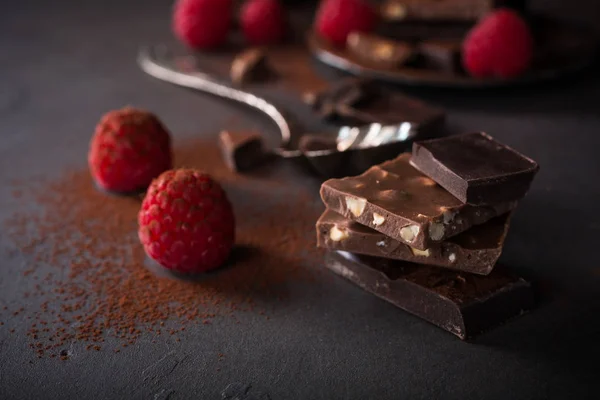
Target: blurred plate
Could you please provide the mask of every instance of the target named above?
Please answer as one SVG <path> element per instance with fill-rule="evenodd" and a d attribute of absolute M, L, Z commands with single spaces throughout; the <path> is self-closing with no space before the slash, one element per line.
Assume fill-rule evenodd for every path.
<path fill-rule="evenodd" d="M 534 59 L 534 65 L 530 71 L 522 76 L 514 79 L 478 79 L 463 75 L 455 75 L 440 71 L 405 67 L 393 70 L 385 69 L 378 69 L 350 55 L 345 49 L 336 47 L 311 32 L 308 36 L 307 41 L 312 54 L 320 61 L 330 66 L 357 76 L 403 85 L 445 88 L 488 88 L 525 85 L 550 81 L 576 73 L 593 64 L 596 58 L 598 50 L 598 43 L 596 35 L 589 29 L 571 25 L 547 18 L 537 17 L 534 22 L 536 39 L 536 53 Z"/>

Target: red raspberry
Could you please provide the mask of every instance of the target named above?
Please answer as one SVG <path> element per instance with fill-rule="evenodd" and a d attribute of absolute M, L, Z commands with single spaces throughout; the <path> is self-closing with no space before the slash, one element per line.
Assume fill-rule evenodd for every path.
<path fill-rule="evenodd" d="M 323 37 L 340 46 L 345 45 L 347 36 L 352 32 L 356 31 L 361 32 L 368 32 L 374 29 L 378 19 L 377 14 L 371 5 L 364 0 L 323 0 L 320 5 L 316 15 L 315 27 L 317 32 Z"/>
<path fill-rule="evenodd" d="M 148 256 L 166 268 L 181 273 L 194 273 L 207 271 L 218 267 L 226 261 L 235 240 L 235 221 L 232 208 L 226 194 L 218 183 L 213 180 L 209 175 L 193 169 L 167 170 L 152 182 L 143 201 L 138 217 L 139 228 L 138 232 L 139 238 Z"/>
<path fill-rule="evenodd" d="M 171 143 L 170 135 L 157 117 L 150 113 L 142 110 L 127 107 L 120 110 L 112 111 L 104 115 L 97 126 L 93 137 L 91 141 L 88 156 L 88 162 L 91 173 L 98 186 L 106 190 L 121 193 L 133 192 L 145 189 L 155 177 L 172 166 Z"/>
<path fill-rule="evenodd" d="M 232 25 L 232 18 L 233 4 L 232 0 L 178 0 L 175 6 L 173 17 L 173 29 L 177 37 L 191 48 L 196 49 L 209 49 L 217 47 L 223 44 L 226 40 Z"/>
<path fill-rule="evenodd" d="M 246 39 L 250 44 L 257 45 L 266 45 L 276 43 L 282 40 L 286 34 L 287 24 L 285 13 L 283 8 L 278 0 L 249 0 L 242 6 L 240 17 L 240 22 L 242 30 Z"/>
<path fill-rule="evenodd" d="M 533 39 L 527 24 L 516 11 L 508 9 L 498 9 L 481 20 L 467 35 L 463 45 L 463 63 L 465 68 L 472 76 L 481 78 L 490 77 L 512 78 L 518 76 L 527 70 L 531 65 L 533 49 Z"/>

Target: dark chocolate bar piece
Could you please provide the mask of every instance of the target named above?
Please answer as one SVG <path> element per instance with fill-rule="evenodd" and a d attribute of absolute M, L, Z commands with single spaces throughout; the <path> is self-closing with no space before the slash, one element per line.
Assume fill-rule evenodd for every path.
<path fill-rule="evenodd" d="M 429 265 L 482 275 L 488 275 L 493 269 L 501 254 L 510 223 L 510 213 L 491 220 L 484 224 L 476 226 L 439 244 L 434 244 L 426 250 L 418 250 L 408 245 L 388 237 L 370 228 L 348 219 L 330 210 L 326 210 L 319 219 L 316 225 L 318 247 L 339 251 L 345 251 L 353 253 L 399 260 Z"/>
<path fill-rule="evenodd" d="M 381 13 L 384 18 L 388 20 L 399 21 L 424 20 L 431 21 L 454 21 L 458 20 L 467 21 L 471 21 L 476 20 L 488 13 L 495 7 L 495 0 L 386 0 L 381 7 Z"/>
<path fill-rule="evenodd" d="M 454 74 L 462 73 L 461 55 L 462 41 L 460 40 L 445 39 L 447 40 L 427 40 L 420 43 L 419 42 L 418 49 L 424 67 Z"/>
<path fill-rule="evenodd" d="M 306 152 L 313 152 L 334 150 L 337 149 L 338 144 L 335 137 L 327 136 L 320 134 L 305 134 L 301 136 L 299 142 L 298 147 L 301 151 Z"/>
<path fill-rule="evenodd" d="M 452 40 L 461 41 L 465 36 L 475 25 L 474 21 L 416 21 L 401 21 L 397 22 L 391 21 L 382 21 L 375 31 L 378 35 L 401 41 L 405 41 L 413 43 L 426 40 Z"/>
<path fill-rule="evenodd" d="M 349 124 L 364 125 L 372 123 L 391 124 L 398 124 L 404 122 L 409 122 L 420 130 L 420 135 L 429 136 L 434 134 L 444 126 L 446 114 L 444 110 L 403 94 L 374 87 L 363 88 L 365 95 L 353 105 L 341 104 L 337 107 L 337 112 L 340 117 L 345 119 Z"/>
<path fill-rule="evenodd" d="M 496 268 L 491 274 L 484 276 L 468 274 L 404 262 L 365 256 L 359 256 L 345 252 L 333 252 L 326 255 L 326 267 L 367 291 L 418 317 L 427 321 L 463 339 L 468 339 L 496 327 L 529 310 L 534 306 L 533 290 L 528 282 L 500 268 Z"/>
<path fill-rule="evenodd" d="M 337 116 L 337 110 L 340 105 L 347 106 L 352 106 L 362 99 L 367 94 L 365 89 L 371 84 L 369 82 L 354 78 L 347 78 L 334 83 L 324 91 L 318 92 L 309 92 L 304 94 L 303 98 L 304 102 L 310 105 L 317 113 L 322 118 L 331 118 Z"/>
<path fill-rule="evenodd" d="M 415 53 L 412 45 L 410 44 L 389 39 L 373 34 L 358 32 L 354 32 L 348 35 L 346 48 L 351 55 L 359 60 L 379 69 L 395 69 L 402 66 L 412 58 Z"/>
<path fill-rule="evenodd" d="M 262 81 L 268 78 L 272 73 L 267 60 L 266 52 L 260 48 L 251 48 L 239 54 L 233 61 L 231 67 L 230 76 L 232 81 L 237 84 L 245 84 L 245 83 Z"/>
<path fill-rule="evenodd" d="M 390 237 L 419 250 L 427 250 L 435 242 L 440 242 L 505 213 L 516 207 L 517 202 L 509 202 L 480 207 L 467 205 L 462 202 L 410 165 L 410 153 L 404 153 L 394 159 L 372 167 L 359 176 L 328 180 L 322 184 L 320 194 L 325 205 L 330 209 L 344 216 L 376 230 Z"/>
<path fill-rule="evenodd" d="M 424 141 L 413 144 L 413 154 L 410 163 L 416 168 L 436 182 L 464 203 L 475 205 L 493 204 L 520 200 L 528 191 L 533 180 L 539 169 L 538 164 L 515 150 L 498 142 L 485 133 L 471 133 Z"/>
<path fill-rule="evenodd" d="M 419 129 L 420 136 L 425 137 L 435 134 L 442 127 L 445 121 L 445 110 L 435 107 L 417 99 L 392 91 L 386 90 L 369 80 L 350 78 L 335 83 L 325 91 L 305 94 L 304 101 L 312 106 L 319 115 L 324 118 L 331 118 L 336 117 L 348 125 L 365 125 L 373 123 L 390 124 L 397 124 L 405 122 L 410 122 L 414 129 Z"/>
<path fill-rule="evenodd" d="M 417 20 L 430 21 L 475 21 L 489 13 L 495 8 L 502 7 L 509 7 L 524 11 L 526 0 L 385 0 L 381 6 L 380 13 L 385 20 L 398 21 L 413 21 Z"/>
<path fill-rule="evenodd" d="M 219 135 L 219 146 L 221 150 L 223 158 L 226 164 L 232 171 L 241 172 L 254 167 L 261 163 L 265 160 L 267 155 L 264 149 L 262 138 L 259 134 L 252 132 L 238 132 L 222 131 Z"/>

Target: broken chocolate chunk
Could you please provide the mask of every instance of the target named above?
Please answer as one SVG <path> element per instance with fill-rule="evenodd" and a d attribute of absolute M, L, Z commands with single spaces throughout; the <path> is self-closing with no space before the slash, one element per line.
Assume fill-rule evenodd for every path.
<path fill-rule="evenodd" d="M 344 105 L 351 106 L 361 100 L 367 93 L 367 87 L 371 84 L 370 82 L 354 78 L 347 78 L 334 83 L 324 91 L 318 92 L 309 92 L 304 94 L 303 98 L 304 102 L 310 105 L 317 113 L 320 117 L 328 119 L 336 116 L 339 105 Z"/>
<path fill-rule="evenodd" d="M 497 141 L 485 133 L 478 132 L 418 142 L 413 145 L 413 153 L 411 159 L 411 165 L 426 175 L 464 203 L 475 205 L 496 204 L 502 202 L 518 201 L 527 193 L 534 178 L 539 170 L 539 165 L 534 161 L 511 148 Z"/>
<path fill-rule="evenodd" d="M 337 113 L 349 125 L 364 125 L 374 123 L 389 125 L 407 122 L 418 128 L 422 137 L 428 137 L 438 132 L 445 122 L 445 110 L 435 107 L 415 98 L 396 92 L 370 87 L 367 94 L 353 105 L 341 104 L 337 106 Z"/>
<path fill-rule="evenodd" d="M 462 41 L 449 39 L 445 40 L 429 40 L 419 43 L 418 49 L 421 60 L 424 67 L 441 71 L 453 74 L 458 74 L 462 72 L 461 52 L 462 50 Z"/>
<path fill-rule="evenodd" d="M 530 283 L 514 275 L 502 268 L 497 268 L 486 276 L 469 274 L 432 267 L 374 257 L 360 256 L 345 252 L 332 252 L 327 255 L 325 267 L 365 290 L 398 307 L 451 333 L 464 340 L 474 337 L 526 312 L 534 306 L 534 294 Z"/>
<path fill-rule="evenodd" d="M 496 8 L 501 7 L 511 7 L 523 11 L 527 0 L 386 0 L 380 7 L 380 13 L 385 20 L 392 21 L 475 21 L 484 16 Z"/>
<path fill-rule="evenodd" d="M 377 27 L 376 33 L 380 35 L 391 39 L 413 43 L 426 40 L 462 40 L 465 36 L 474 26 L 476 22 L 470 22 L 460 21 L 456 22 L 452 21 L 449 22 L 445 21 L 436 22 L 424 21 L 403 21 L 399 22 L 389 21 L 385 21 Z"/>
<path fill-rule="evenodd" d="M 414 56 L 413 46 L 407 43 L 389 39 L 372 34 L 359 32 L 352 32 L 347 39 L 347 49 L 350 54 L 361 61 L 380 69 L 394 69 L 400 67 L 409 61 Z"/>
<path fill-rule="evenodd" d="M 298 148 L 303 152 L 315 152 L 322 151 L 333 150 L 337 149 L 337 142 L 335 137 L 331 137 L 315 134 L 304 134 L 300 139 Z"/>
<path fill-rule="evenodd" d="M 260 48 L 251 48 L 240 53 L 232 62 L 230 74 L 231 80 L 236 84 L 243 84 L 253 82 L 263 81 L 273 74 L 268 64 L 266 52 Z"/>
<path fill-rule="evenodd" d="M 232 171 L 239 172 L 245 171 L 252 168 L 265 161 L 267 154 L 264 149 L 262 138 L 259 134 L 251 132 L 238 132 L 222 131 L 219 135 L 219 146 L 221 150 L 223 158 L 226 164 Z"/>
<path fill-rule="evenodd" d="M 418 129 L 421 137 L 429 137 L 438 132 L 445 122 L 445 111 L 419 100 L 394 91 L 384 89 L 373 81 L 351 78 L 337 82 L 327 90 L 305 96 L 305 101 L 311 105 L 322 118 L 336 119 L 340 124 L 356 126 L 378 123 L 386 125 L 394 125 L 409 122 L 413 129 Z"/>

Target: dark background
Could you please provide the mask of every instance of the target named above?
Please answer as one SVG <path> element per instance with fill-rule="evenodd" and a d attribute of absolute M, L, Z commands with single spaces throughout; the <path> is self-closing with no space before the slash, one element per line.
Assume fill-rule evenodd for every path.
<path fill-rule="evenodd" d="M 342 280 L 331 279 L 292 291 L 292 301 L 275 307 L 270 323 L 249 313 L 239 317 L 241 325 L 223 318 L 209 328 L 191 330 L 180 344 L 166 339 L 153 346 L 143 340 L 123 353 L 78 351 L 71 360 L 34 359 L 23 334 L 8 334 L 8 328 L 24 333 L 28 323 L 18 317 L 1 316 L 7 325 L 0 327 L 0 399 L 27 398 L 63 399 L 88 398 L 175 399 L 219 399 L 223 390 L 234 381 L 252 385 L 254 393 L 268 393 L 272 399 L 431 399 L 571 399 L 598 398 L 600 345 L 600 267 L 597 250 L 600 233 L 600 161 L 597 155 L 600 142 L 600 118 L 598 114 L 600 79 L 590 72 L 576 80 L 535 88 L 486 92 L 416 92 L 424 98 L 448 108 L 450 125 L 457 130 L 484 130 L 536 159 L 543 167 L 529 195 L 516 214 L 502 261 L 552 288 L 537 310 L 468 344 L 369 295 Z M 158 82 L 141 73 L 134 60 L 139 45 L 169 38 L 170 2 L 164 0 L 83 2 L 39 1 L 7 2 L 0 4 L 0 221 L 20 207 L 10 196 L 9 180 L 43 174 L 53 177 L 68 165 L 83 165 L 92 128 L 102 113 L 129 103 L 156 111 L 179 139 L 201 132 L 216 132 L 226 125 L 232 112 L 229 104 Z M 29 261 L 24 255 L 7 256 L 12 244 L 0 231 L 0 304 L 16 306 L 31 283 L 20 274 Z M 537 1 L 535 6 L 566 17 L 595 24 L 600 13 L 599 2 Z M 217 351 L 227 354 L 218 374 L 214 367 Z M 255 127 L 259 123 L 249 114 L 239 114 L 239 120 Z M 290 170 L 290 179 L 307 182 Z"/>

